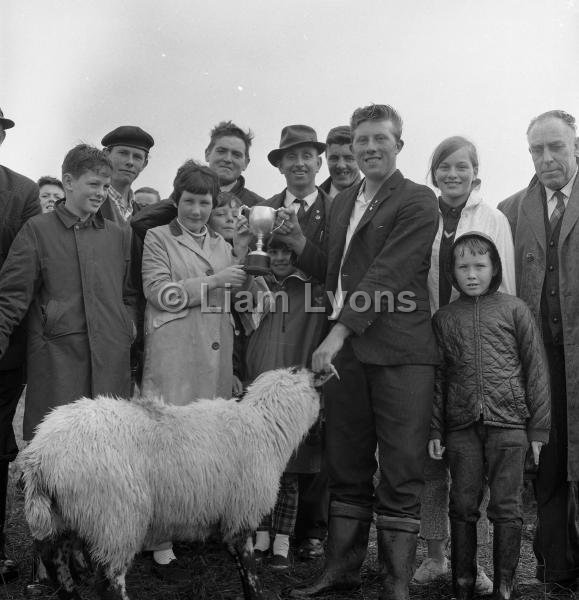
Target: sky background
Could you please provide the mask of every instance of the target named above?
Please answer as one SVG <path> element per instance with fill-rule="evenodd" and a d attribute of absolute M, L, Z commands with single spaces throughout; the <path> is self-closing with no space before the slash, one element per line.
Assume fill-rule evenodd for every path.
<path fill-rule="evenodd" d="M 285 180 L 267 161 L 266 154 L 278 146 L 282 126 L 299 122 L 313 126 L 322 141 L 331 127 L 347 123 L 354 108 L 374 102 L 391 104 L 403 115 L 405 145 L 397 163 L 406 176 L 425 184 L 429 159 L 436 144 L 449 135 L 463 134 L 473 140 L 479 149 L 483 196 L 493 205 L 526 185 L 533 172 L 524 134 L 530 118 L 548 109 L 561 108 L 579 117 L 579 0 L 268 0 L 222 0 L 218 2 L 184 0 L 1 0 L 0 35 L 0 106 L 16 123 L 0 150 L 0 162 L 34 179 L 46 174 L 58 175 L 65 152 L 80 141 L 98 144 L 105 133 L 122 124 L 138 124 L 156 138 L 148 166 L 133 186 L 155 186 L 165 198 L 170 192 L 177 167 L 188 158 L 203 159 L 210 129 L 219 121 L 230 119 L 256 134 L 246 175 L 248 187 L 266 198 L 284 188 Z M 328 174 L 324 164 L 317 183 Z"/>

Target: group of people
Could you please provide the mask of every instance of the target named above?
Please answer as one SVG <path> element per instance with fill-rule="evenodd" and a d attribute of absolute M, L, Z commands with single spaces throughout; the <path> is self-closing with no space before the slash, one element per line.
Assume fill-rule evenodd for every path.
<path fill-rule="evenodd" d="M 526 463 L 534 465 L 538 518 L 534 543 L 538 579 L 555 589 L 575 589 L 579 572 L 579 531 L 576 524 L 579 454 L 576 407 L 579 271 L 573 256 L 579 256 L 579 189 L 575 184 L 579 151 L 575 119 L 563 111 L 548 111 L 532 120 L 526 133 L 535 174 L 528 186 L 495 208 L 482 201 L 476 147 L 461 135 L 445 139 L 434 149 L 430 166 L 431 183 L 440 193 L 406 179 L 395 164 L 403 146 L 401 117 L 392 106 L 374 104 L 355 110 L 348 125 L 332 128 L 324 144 L 310 125 L 287 125 L 267 158 L 285 179 L 284 191 L 267 200 L 247 189 L 242 173 L 248 167 L 252 135 L 228 120 L 212 128 L 204 166 L 190 159 L 178 169 L 170 198 L 137 202 L 131 185 L 147 165 L 154 138 L 140 127 L 121 126 L 103 137 L 103 150 L 81 144 L 68 152 L 62 166 L 63 197 L 42 217 L 35 183 L 0 166 L 0 370 L 0 451 L 0 533 L 4 530 L 8 463 L 18 454 L 11 422 L 26 381 L 24 440 L 29 440 L 46 411 L 82 396 L 161 394 L 168 403 L 185 404 L 197 398 L 242 396 L 244 387 L 265 370 L 299 364 L 339 374 L 323 387 L 323 414 L 285 470 L 275 508 L 256 532 L 254 554 L 274 569 L 287 570 L 292 535 L 303 558 L 324 556 L 325 566 L 317 578 L 293 589 L 291 597 L 304 598 L 359 586 L 371 522 L 375 519 L 384 600 L 407 600 L 419 533 L 428 543 L 428 556 L 413 577 L 422 584 L 449 571 L 444 549 L 450 535 L 453 591 L 458 600 L 492 592 L 497 599 L 511 599 L 521 543 L 523 474 Z M 266 242 L 272 271 L 253 277 L 244 265 L 254 241 L 244 206 L 266 205 L 277 210 L 275 231 Z M 488 516 L 494 527 L 494 581 L 477 565 L 477 525 L 488 483 Z M 183 577 L 169 539 L 152 549 L 156 573 L 166 577 Z M 2 532 L 0 573 L 6 582 L 16 576 L 16 566 L 5 554 Z M 315 185 L 325 152 L 330 178 Z M 14 122 L 0 114 L 0 142 Z M 242 294 L 255 302 L 234 303 Z"/>

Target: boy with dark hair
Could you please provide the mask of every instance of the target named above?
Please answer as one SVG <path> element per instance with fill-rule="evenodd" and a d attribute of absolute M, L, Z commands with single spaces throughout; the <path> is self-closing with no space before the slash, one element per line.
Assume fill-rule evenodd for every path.
<path fill-rule="evenodd" d="M 27 386 L 24 420 L 24 440 L 31 440 L 35 428 L 50 409 L 85 396 L 92 397 L 105 394 L 127 397 L 130 391 L 129 353 L 135 330 L 133 310 L 136 295 L 128 280 L 130 255 L 130 230 L 121 227 L 97 214 L 110 186 L 112 166 L 104 151 L 82 144 L 69 151 L 62 166 L 62 179 L 65 191 L 65 201 L 56 205 L 54 211 L 30 219 L 16 237 L 0 273 L 0 357 L 4 354 L 12 331 L 28 312 L 27 345 Z"/>
<path fill-rule="evenodd" d="M 491 491 L 488 516 L 494 526 L 494 581 L 493 600 L 513 599 L 514 576 L 520 553 L 522 518 L 521 498 L 525 457 L 530 443 L 534 461 L 537 466 L 542 445 L 548 442 L 550 425 L 550 405 L 548 372 L 544 361 L 540 334 L 529 308 L 521 299 L 497 291 L 501 281 L 501 262 L 496 246 L 485 234 L 470 232 L 458 238 L 453 245 L 451 263 L 454 284 L 461 294 L 457 300 L 441 308 L 433 317 L 433 325 L 442 355 L 442 364 L 437 374 L 429 450 L 430 457 L 440 461 L 446 447 L 452 480 L 450 498 L 452 576 L 454 595 L 457 600 L 473 599 L 476 576 L 477 524 L 485 474 Z"/>

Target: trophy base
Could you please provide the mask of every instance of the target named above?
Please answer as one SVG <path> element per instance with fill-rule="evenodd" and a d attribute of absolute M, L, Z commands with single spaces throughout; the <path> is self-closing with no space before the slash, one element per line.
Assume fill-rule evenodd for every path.
<path fill-rule="evenodd" d="M 270 265 L 270 257 L 265 253 L 250 252 L 247 257 L 246 262 L 243 269 L 248 273 L 255 276 L 266 275 L 271 272 Z"/>

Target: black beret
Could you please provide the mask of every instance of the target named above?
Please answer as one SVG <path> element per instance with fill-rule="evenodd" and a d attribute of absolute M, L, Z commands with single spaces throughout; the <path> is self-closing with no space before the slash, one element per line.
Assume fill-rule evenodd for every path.
<path fill-rule="evenodd" d="M 120 126 L 115 129 L 104 136 L 101 141 L 102 145 L 106 148 L 116 146 L 127 146 L 141 149 L 148 152 L 154 144 L 154 140 L 152 136 L 138 126 Z"/>

